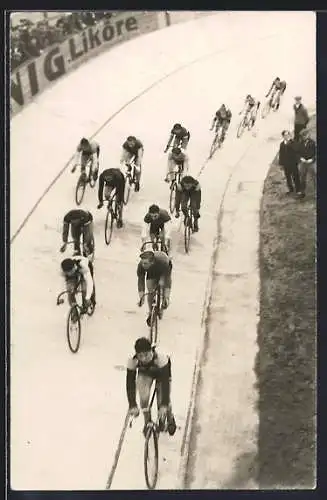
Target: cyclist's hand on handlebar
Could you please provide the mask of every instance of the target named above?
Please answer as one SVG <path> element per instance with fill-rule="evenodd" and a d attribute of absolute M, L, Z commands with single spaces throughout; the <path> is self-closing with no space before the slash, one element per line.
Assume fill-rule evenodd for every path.
<path fill-rule="evenodd" d="M 61 253 L 65 252 L 66 248 L 67 248 L 67 244 L 65 243 L 61 246 L 60 251 L 61 252 L 63 252 Z"/>
<path fill-rule="evenodd" d="M 71 170 L 72 173 L 74 173 L 77 167 L 77 164 L 75 164 Z"/>
<path fill-rule="evenodd" d="M 103 207 L 103 203 L 99 203 L 97 206 L 98 210 L 99 209 Z"/>

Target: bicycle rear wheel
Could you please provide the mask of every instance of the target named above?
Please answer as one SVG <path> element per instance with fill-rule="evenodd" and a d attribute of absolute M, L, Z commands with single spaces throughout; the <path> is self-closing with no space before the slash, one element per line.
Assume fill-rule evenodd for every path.
<path fill-rule="evenodd" d="M 184 230 L 184 243 L 185 251 L 188 255 L 189 252 L 190 246 L 191 226 L 191 217 L 188 215 L 185 221 Z"/>
<path fill-rule="evenodd" d="M 81 174 L 78 180 L 75 191 L 75 200 L 77 205 L 79 205 L 82 203 L 86 187 L 86 185 L 83 174 L 82 176 Z"/>
<path fill-rule="evenodd" d="M 94 166 L 90 165 L 89 170 L 89 183 L 91 188 L 94 188 L 96 184 L 96 181 L 93 176 L 93 167 Z"/>
<path fill-rule="evenodd" d="M 114 216 L 112 208 L 111 208 L 107 210 L 105 225 L 105 241 L 106 245 L 109 245 L 111 241 L 113 228 L 114 218 Z"/>
<path fill-rule="evenodd" d="M 240 138 L 242 135 L 244 131 L 245 127 L 245 119 L 243 118 L 240 123 L 237 130 L 237 138 Z"/>
<path fill-rule="evenodd" d="M 218 138 L 218 134 L 216 133 L 213 141 L 211 146 L 209 158 L 213 158 L 212 157 L 214 154 L 217 148 Z"/>
<path fill-rule="evenodd" d="M 146 483 L 147 487 L 151 490 L 155 489 L 157 483 L 158 475 L 158 457 L 159 453 L 158 446 L 158 436 L 154 424 L 150 424 L 148 428 L 145 439 L 144 452 L 144 470 Z"/>
<path fill-rule="evenodd" d="M 169 205 L 171 215 L 174 212 L 175 208 L 176 191 L 177 187 L 176 182 L 174 181 L 171 186 L 170 189 L 170 196 Z"/>
<path fill-rule="evenodd" d="M 78 349 L 79 351 L 81 336 L 81 325 L 80 314 L 78 306 L 74 305 L 70 309 L 67 320 L 67 339 L 69 348 L 72 353 L 77 353 Z"/>

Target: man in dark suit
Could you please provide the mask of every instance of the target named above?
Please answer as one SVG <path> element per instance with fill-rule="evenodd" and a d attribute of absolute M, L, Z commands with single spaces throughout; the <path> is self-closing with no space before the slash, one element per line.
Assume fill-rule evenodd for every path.
<path fill-rule="evenodd" d="M 309 118 L 307 110 L 300 100 L 302 100 L 301 96 L 296 96 L 295 99 L 295 103 L 293 107 L 294 111 L 294 138 L 297 142 L 299 139 L 299 134 L 307 125 L 309 121 Z"/>
<path fill-rule="evenodd" d="M 315 189 L 316 181 L 316 144 L 314 140 L 310 137 L 310 133 L 308 129 L 303 129 L 300 133 L 300 140 L 298 145 L 299 163 L 299 169 L 300 181 L 301 189 L 300 198 L 304 198 L 306 189 L 306 181 L 308 173 L 311 175 L 314 187 Z"/>
<path fill-rule="evenodd" d="M 299 175 L 298 166 L 298 156 L 296 144 L 292 138 L 290 132 L 285 129 L 282 133 L 283 140 L 280 145 L 279 152 L 279 163 L 283 168 L 287 184 L 288 190 L 287 194 L 296 193 L 300 193 L 301 189 L 300 179 Z"/>

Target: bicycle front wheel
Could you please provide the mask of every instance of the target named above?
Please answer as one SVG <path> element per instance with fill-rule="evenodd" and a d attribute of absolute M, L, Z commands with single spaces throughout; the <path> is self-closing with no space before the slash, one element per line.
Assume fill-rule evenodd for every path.
<path fill-rule="evenodd" d="M 67 320 L 67 339 L 69 348 L 72 353 L 77 353 L 79 349 L 80 345 L 81 335 L 81 325 L 80 314 L 79 309 L 77 305 L 72 306 L 69 312 Z"/>
<path fill-rule="evenodd" d="M 242 135 L 244 131 L 245 125 L 245 119 L 243 118 L 240 123 L 237 130 L 237 138 L 240 138 Z"/>
<path fill-rule="evenodd" d="M 185 251 L 188 255 L 190 247 L 191 228 L 191 218 L 188 216 L 185 221 L 184 230 L 184 243 Z"/>
<path fill-rule="evenodd" d="M 171 215 L 173 213 L 175 209 L 176 191 L 177 187 L 176 182 L 173 182 L 173 183 L 170 188 L 170 196 L 169 205 Z"/>
<path fill-rule="evenodd" d="M 85 191 L 86 185 L 85 181 L 83 176 L 81 175 L 78 180 L 77 183 L 75 193 L 75 200 L 77 205 L 79 205 L 82 203 Z"/>
<path fill-rule="evenodd" d="M 105 241 L 106 245 L 109 245 L 111 241 L 113 228 L 114 219 L 114 215 L 112 209 L 108 209 L 107 211 L 105 225 Z"/>
<path fill-rule="evenodd" d="M 270 101 L 267 101 L 265 105 L 264 105 L 262 109 L 261 114 L 262 119 L 263 119 L 269 114 L 270 108 Z"/>
<path fill-rule="evenodd" d="M 147 488 L 151 490 L 155 489 L 157 483 L 158 475 L 158 437 L 156 430 L 153 424 L 149 426 L 145 439 L 144 454 L 144 469 L 145 477 Z"/>
<path fill-rule="evenodd" d="M 212 143 L 210 151 L 210 155 L 209 158 L 213 158 L 212 157 L 215 152 L 217 148 L 218 136 L 218 134 L 216 134 Z"/>

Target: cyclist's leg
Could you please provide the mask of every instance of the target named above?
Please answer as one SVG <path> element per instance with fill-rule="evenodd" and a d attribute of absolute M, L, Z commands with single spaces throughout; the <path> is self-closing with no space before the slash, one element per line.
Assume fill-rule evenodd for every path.
<path fill-rule="evenodd" d="M 116 189 L 117 194 L 118 212 L 118 227 L 122 227 L 123 223 L 123 202 L 124 198 L 125 182 L 125 178 L 123 174 L 122 174 L 117 184 Z"/>
<path fill-rule="evenodd" d="M 178 217 L 179 216 L 179 212 L 181 203 L 182 195 L 182 189 L 180 184 L 178 184 L 177 187 L 176 192 L 175 203 L 176 217 Z"/>
<path fill-rule="evenodd" d="M 89 222 L 83 226 L 83 244 L 84 248 L 88 255 L 92 253 L 93 251 L 93 242 L 94 244 L 93 237 L 93 233 L 94 229 L 93 225 L 93 221 Z"/>
<path fill-rule="evenodd" d="M 141 410 L 144 416 L 144 421 L 145 427 L 150 420 L 149 404 L 151 387 L 153 382 L 153 378 L 139 372 L 136 379 L 136 388 L 139 395 L 139 398 Z"/>
<path fill-rule="evenodd" d="M 71 232 L 72 238 L 74 242 L 74 253 L 80 253 L 80 245 L 81 229 L 82 231 L 80 224 L 71 224 Z"/>
<path fill-rule="evenodd" d="M 192 212 L 194 217 L 194 227 L 195 231 L 198 231 L 198 220 L 200 216 L 199 210 L 201 201 L 201 192 L 199 191 L 194 191 L 191 196 L 191 200 L 190 200 Z"/>
<path fill-rule="evenodd" d="M 93 165 L 93 177 L 95 181 L 96 181 L 98 177 L 99 165 L 100 145 L 99 147 L 98 145 L 96 152 L 97 161 L 96 159 L 96 165 Z"/>
<path fill-rule="evenodd" d="M 85 175 L 86 175 L 86 165 L 87 163 L 89 158 L 89 154 L 87 153 L 82 152 L 81 159 L 81 173 Z"/>
<path fill-rule="evenodd" d="M 187 205 L 190 198 L 190 193 L 184 192 L 182 192 L 181 199 L 181 209 L 184 216 L 186 219 L 187 213 Z"/>
<path fill-rule="evenodd" d="M 114 188 L 115 187 L 106 183 L 104 189 L 104 199 L 107 201 L 109 201 L 111 194 Z"/>
<path fill-rule="evenodd" d="M 163 292 L 163 308 L 165 309 L 167 308 L 169 304 L 171 291 L 172 281 L 172 263 L 170 260 L 169 265 L 169 271 L 161 280 L 160 285 L 162 286 Z"/>
<path fill-rule="evenodd" d="M 140 183 L 142 164 L 143 154 L 143 150 L 142 150 L 138 152 L 138 153 L 135 157 L 135 191 L 138 192 L 140 188 Z"/>
<path fill-rule="evenodd" d="M 74 292 L 75 290 L 76 283 L 76 279 L 72 278 L 74 279 L 66 279 L 66 287 L 68 294 L 68 301 L 70 306 L 71 306 L 76 303 L 76 300 Z"/>
<path fill-rule="evenodd" d="M 91 301 L 93 304 L 93 306 L 96 302 L 95 281 L 94 283 L 94 269 L 93 265 L 91 261 L 89 261 L 89 267 L 93 282 L 93 289 L 91 297 Z"/>
<path fill-rule="evenodd" d="M 174 160 L 172 158 L 172 153 L 170 152 L 168 156 L 167 165 L 167 170 L 165 180 L 166 182 L 170 182 L 173 180 L 175 164 Z"/>

